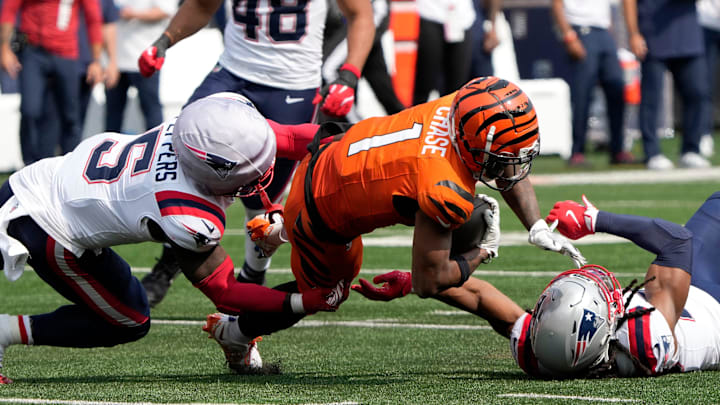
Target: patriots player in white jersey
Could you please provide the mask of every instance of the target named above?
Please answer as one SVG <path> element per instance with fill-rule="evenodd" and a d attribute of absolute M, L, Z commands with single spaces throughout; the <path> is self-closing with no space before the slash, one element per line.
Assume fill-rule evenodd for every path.
<path fill-rule="evenodd" d="M 246 98 L 232 93 L 222 93 L 199 100 L 185 108 L 178 117 L 138 136 L 104 133 L 88 138 L 67 155 L 41 160 L 14 173 L 0 189 L 0 245 L 5 275 L 12 281 L 20 277 L 27 262 L 41 278 L 72 303 L 45 314 L 29 315 L 0 315 L 0 368 L 7 346 L 15 344 L 84 347 L 112 346 L 141 339 L 150 329 L 149 307 L 143 287 L 131 273 L 129 265 L 109 247 L 147 241 L 169 242 L 180 260 L 185 276 L 224 313 L 237 314 L 248 311 L 271 313 L 308 313 L 334 310 L 339 305 L 331 289 L 316 289 L 299 294 L 290 285 L 277 289 L 237 282 L 234 277 L 232 261 L 220 244 L 225 227 L 225 211 L 236 195 L 261 194 L 272 176 L 276 155 L 296 158 L 304 153 L 316 126 L 282 126 L 263 118 Z M 232 349 L 235 355 L 252 355 L 256 363 L 261 361 L 254 342 L 248 341 Z M 10 379 L 0 375 L 0 384 L 10 383 Z"/>
<path fill-rule="evenodd" d="M 551 282 L 541 296 L 532 314 L 525 314 L 516 321 L 511 334 L 511 348 L 518 365 L 530 375 L 557 378 L 622 376 L 651 376 L 674 372 L 720 369 L 720 272 L 717 264 L 720 258 L 720 192 L 716 192 L 707 199 L 684 227 L 661 219 L 615 214 L 599 210 L 583 196 L 583 205 L 572 201 L 557 202 L 547 219 L 559 223 L 558 230 L 572 240 L 598 231 L 621 236 L 657 255 L 648 269 L 645 280 L 639 287 L 621 289 L 611 273 L 604 274 L 597 266 L 583 268 L 561 274 Z"/>
<path fill-rule="evenodd" d="M 298 0 L 290 2 L 279 0 L 232 0 L 232 21 L 226 24 L 224 34 L 225 48 L 217 64 L 191 96 L 189 102 L 216 92 L 229 91 L 244 95 L 254 103 L 263 116 L 283 124 L 311 123 L 317 102 L 324 114 L 335 117 L 345 117 L 353 104 L 356 85 L 372 45 L 375 30 L 370 0 L 336 0 L 348 24 L 347 57 L 338 72 L 337 79 L 320 90 L 323 36 L 327 11 L 327 0 Z M 162 67 L 166 49 L 205 26 L 219 7 L 223 4 L 223 0 L 184 0 L 163 35 L 143 52 L 139 59 L 140 73 L 149 76 Z M 143 281 L 152 306 L 162 300 L 179 269 L 165 249 L 161 260 Z M 245 245 L 245 261 L 239 280 L 263 284 L 270 263 L 248 238 Z M 296 166 L 295 160 L 278 159 L 275 170 L 275 177 L 267 192 L 272 201 L 279 201 Z M 263 212 L 261 201 L 257 198 L 243 198 L 247 221 Z"/>

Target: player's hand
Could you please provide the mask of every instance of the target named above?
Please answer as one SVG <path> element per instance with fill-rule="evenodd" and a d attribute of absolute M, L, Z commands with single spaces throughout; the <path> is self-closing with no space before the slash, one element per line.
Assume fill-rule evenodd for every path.
<path fill-rule="evenodd" d="M 531 228 L 529 234 L 529 242 L 543 249 L 557 252 L 570 257 L 578 268 L 586 264 L 587 262 L 583 255 L 572 244 L 568 239 L 561 235 L 553 232 L 555 223 L 551 229 L 544 220 L 540 218 Z"/>
<path fill-rule="evenodd" d="M 338 70 L 338 77 L 331 83 L 323 87 L 313 100 L 313 104 L 320 104 L 320 108 L 322 112 L 330 116 L 337 117 L 343 117 L 348 114 L 354 102 L 356 88 L 361 73 L 359 69 L 351 64 L 346 63 Z"/>
<path fill-rule="evenodd" d="M 315 288 L 299 293 L 291 294 L 291 306 L 294 313 L 313 314 L 320 311 L 329 312 L 333 312 L 337 310 L 341 303 L 345 301 L 349 294 L 349 290 L 345 281 L 341 280 L 334 288 Z"/>
<path fill-rule="evenodd" d="M 638 60 L 643 61 L 648 53 L 648 49 L 647 44 L 643 35 L 639 33 L 634 33 L 636 34 L 630 35 L 629 44 L 631 52 L 636 56 Z"/>
<path fill-rule="evenodd" d="M 160 70 L 164 62 L 166 50 L 171 46 L 171 40 L 167 33 L 163 33 L 154 43 L 144 50 L 138 60 L 138 64 L 140 72 L 144 77 L 151 77 L 156 71 Z"/>
<path fill-rule="evenodd" d="M 102 82 L 104 75 L 103 69 L 99 61 L 92 61 L 87 67 L 85 80 L 88 85 L 93 86 L 98 83 Z"/>
<path fill-rule="evenodd" d="M 552 223 L 558 221 L 557 230 L 563 235 L 571 239 L 576 240 L 587 235 L 595 233 L 595 227 L 597 218 L 598 210 L 587 198 L 583 193 L 582 198 L 583 205 L 573 201 L 569 201 L 556 202 L 549 214 L 546 218 L 546 222 Z"/>
<path fill-rule="evenodd" d="M 288 242 L 287 234 L 284 225 L 283 216 L 276 212 L 267 214 L 259 215 L 250 220 L 246 225 L 248 235 L 254 243 L 258 246 L 265 257 L 270 257 L 277 249 L 281 245 Z"/>
<path fill-rule="evenodd" d="M 382 301 L 387 301 L 407 295 L 412 289 L 412 277 L 410 272 L 396 270 L 376 276 L 372 279 L 375 284 L 383 283 L 381 287 L 376 287 L 364 279 L 359 279 L 359 284 L 352 285 L 351 288 L 371 300 Z"/>
<path fill-rule="evenodd" d="M 16 55 L 12 50 L 9 45 L 5 45 L 0 48 L 0 67 L 7 72 L 9 76 L 13 79 L 17 79 L 19 73 L 22 69 L 22 66 L 18 59 Z"/>
<path fill-rule="evenodd" d="M 574 40 L 566 43 L 566 48 L 568 53 L 572 59 L 577 61 L 584 60 L 587 54 L 586 50 L 579 38 L 577 38 Z"/>
<path fill-rule="evenodd" d="M 490 209 L 486 209 L 483 213 L 487 227 L 486 228 L 485 234 L 478 247 L 487 251 L 488 255 L 487 259 L 483 260 L 484 263 L 489 263 L 493 258 L 498 257 L 498 252 L 500 240 L 500 215 L 498 202 L 493 198 L 483 194 L 477 196 L 490 205 Z"/>

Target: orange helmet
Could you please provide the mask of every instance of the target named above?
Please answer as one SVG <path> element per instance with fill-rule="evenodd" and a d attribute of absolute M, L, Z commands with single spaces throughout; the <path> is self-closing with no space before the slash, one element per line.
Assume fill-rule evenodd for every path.
<path fill-rule="evenodd" d="M 533 159 L 539 154 L 539 134 L 537 117 L 531 101 L 519 87 L 508 81 L 490 76 L 473 79 L 462 87 L 457 93 L 452 104 L 451 117 L 451 138 L 456 149 L 462 160 L 476 178 L 495 190 L 503 191 L 508 190 L 529 174 Z M 500 180 L 500 184 L 490 185 L 492 180 Z"/>

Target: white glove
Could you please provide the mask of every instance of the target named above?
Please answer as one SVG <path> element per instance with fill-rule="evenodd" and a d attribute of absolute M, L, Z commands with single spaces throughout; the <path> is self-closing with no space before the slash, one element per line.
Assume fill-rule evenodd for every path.
<path fill-rule="evenodd" d="M 483 260 L 483 263 L 488 263 L 492 261 L 492 259 L 498 257 L 498 252 L 500 240 L 500 215 L 498 202 L 493 198 L 483 194 L 477 196 L 490 205 L 490 209 L 486 209 L 483 213 L 487 225 L 485 234 L 478 247 L 487 251 L 489 255 L 487 259 Z"/>
<path fill-rule="evenodd" d="M 557 252 L 570 257 L 578 268 L 586 264 L 587 262 L 578 249 L 574 247 L 568 239 L 561 235 L 553 232 L 557 225 L 557 221 L 553 223 L 552 228 L 548 226 L 544 219 L 539 219 L 530 229 L 528 239 L 530 243 L 543 249 Z"/>
<path fill-rule="evenodd" d="M 265 257 L 269 257 L 284 243 L 288 242 L 287 232 L 284 227 L 284 223 L 283 218 L 280 214 L 274 213 L 271 218 L 266 214 L 256 216 L 246 224 L 247 231 L 248 235 L 261 250 Z"/>

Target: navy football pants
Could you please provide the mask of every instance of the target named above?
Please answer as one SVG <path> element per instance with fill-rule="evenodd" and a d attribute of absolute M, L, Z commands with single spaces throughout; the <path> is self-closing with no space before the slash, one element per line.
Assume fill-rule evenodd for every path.
<path fill-rule="evenodd" d="M 150 327 L 150 311 L 144 289 L 138 280 L 131 274 L 129 265 L 119 256 L 109 248 L 102 249 L 100 254 L 90 251 L 85 252 L 81 257 L 77 257 L 61 246 L 35 223 L 28 215 L 11 221 L 8 228 L 8 234 L 25 245 L 31 254 L 28 263 L 43 280 L 73 304 L 62 306 L 51 313 L 30 316 L 34 344 L 69 347 L 91 347 L 110 346 L 133 341 L 146 335 Z M 8 181 L 0 189 L 0 205 L 4 204 L 13 194 Z"/>
<path fill-rule="evenodd" d="M 693 232 L 693 259 L 691 284 L 707 292 L 720 302 L 720 191 L 711 195 L 688 221 L 686 227 Z"/>

